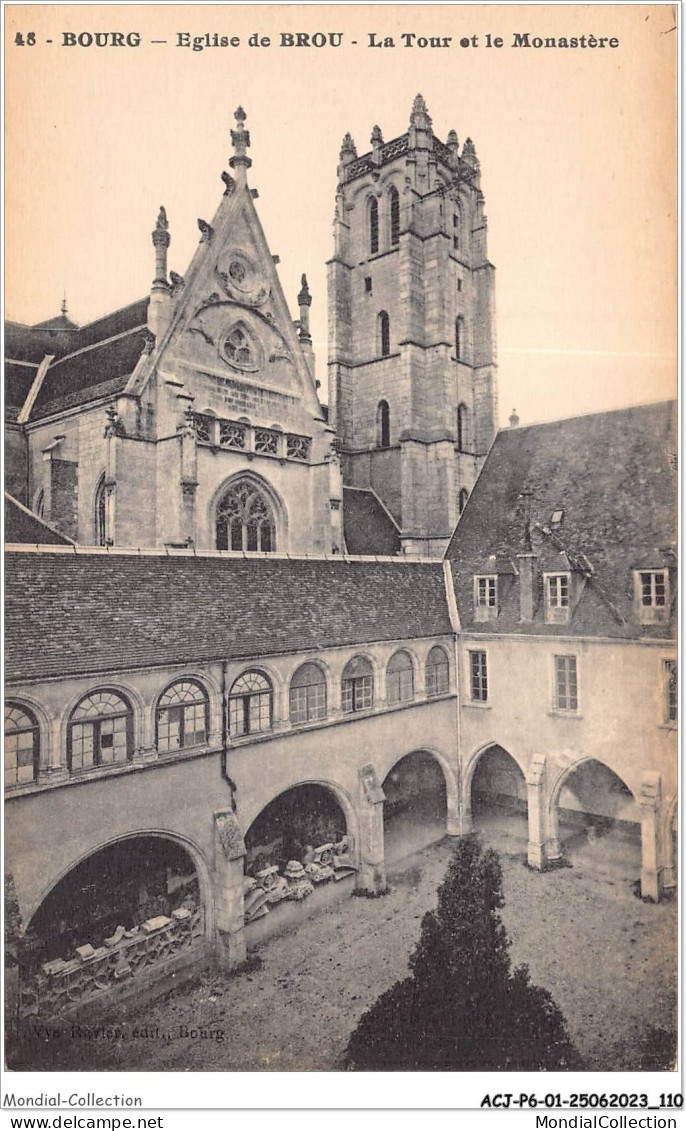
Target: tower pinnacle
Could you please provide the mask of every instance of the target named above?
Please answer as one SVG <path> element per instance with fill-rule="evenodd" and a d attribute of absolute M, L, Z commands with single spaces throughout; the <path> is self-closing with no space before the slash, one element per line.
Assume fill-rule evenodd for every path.
<path fill-rule="evenodd" d="M 247 170 L 252 164 L 252 160 L 247 155 L 247 150 L 250 146 L 250 133 L 244 126 L 247 115 L 240 105 L 234 114 L 238 128 L 230 130 L 231 140 L 235 153 L 229 160 L 229 165 L 232 169 Z"/>

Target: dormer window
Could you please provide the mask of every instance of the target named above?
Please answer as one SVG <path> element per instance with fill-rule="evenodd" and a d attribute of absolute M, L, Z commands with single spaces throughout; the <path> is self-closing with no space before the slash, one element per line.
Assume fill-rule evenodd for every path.
<path fill-rule="evenodd" d="M 565 624 L 569 622 L 571 609 L 570 600 L 571 577 L 569 573 L 557 573 L 555 574 L 544 574 L 546 619 L 546 623 L 559 624 Z"/>
<path fill-rule="evenodd" d="M 669 603 L 669 579 L 667 570 L 647 570 L 635 572 L 635 591 L 640 623 L 649 624 L 665 621 L 668 617 Z"/>
<path fill-rule="evenodd" d="M 496 618 L 498 613 L 498 600 L 497 575 L 477 575 L 474 579 L 474 595 L 475 617 L 476 621 L 482 621 Z"/>

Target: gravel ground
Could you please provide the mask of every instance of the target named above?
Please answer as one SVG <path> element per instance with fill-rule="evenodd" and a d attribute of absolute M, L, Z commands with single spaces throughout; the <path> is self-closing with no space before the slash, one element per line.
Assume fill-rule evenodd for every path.
<path fill-rule="evenodd" d="M 291 934 L 270 940 L 259 949 L 260 968 L 231 977 L 211 974 L 133 1017 L 119 1019 L 128 1039 L 55 1042 L 43 1047 L 52 1068 L 90 1070 L 331 1070 L 340 1068 L 347 1040 L 361 1013 L 387 988 L 406 973 L 408 956 L 418 936 L 422 913 L 433 904 L 453 847 L 446 839 L 398 863 L 390 874 L 391 893 L 380 899 L 354 898 L 323 912 Z M 500 850 L 504 879 L 504 921 L 512 942 L 512 963 L 528 963 L 533 981 L 550 990 L 567 1019 L 571 1034 L 589 1070 L 628 1070 L 639 1067 L 637 1043 L 648 1024 L 673 1028 L 676 997 L 676 903 L 644 904 L 633 894 L 630 875 L 596 846 L 579 852 L 574 867 L 538 875 L 525 866 L 520 835 L 496 826 L 488 830 L 487 840 Z M 150 1036 L 133 1038 L 133 1026 L 146 1027 Z"/>

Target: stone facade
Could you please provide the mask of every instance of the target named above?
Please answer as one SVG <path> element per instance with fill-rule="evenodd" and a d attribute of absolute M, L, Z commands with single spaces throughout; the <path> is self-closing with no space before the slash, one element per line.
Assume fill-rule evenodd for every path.
<path fill-rule="evenodd" d="M 442 555 L 463 504 L 497 428 L 496 369 L 493 298 L 494 270 L 488 260 L 479 164 L 470 138 L 460 150 L 453 130 L 445 145 L 436 138 L 422 97 L 416 97 L 406 135 L 385 144 L 378 126 L 374 127 L 371 153 L 359 157 L 348 134 L 341 149 L 335 217 L 335 251 L 329 266 L 329 402 L 346 484 L 374 489 L 399 524 L 404 551 Z"/>

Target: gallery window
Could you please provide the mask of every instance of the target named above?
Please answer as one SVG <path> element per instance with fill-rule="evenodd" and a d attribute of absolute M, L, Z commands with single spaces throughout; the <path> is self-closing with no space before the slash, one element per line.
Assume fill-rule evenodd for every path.
<path fill-rule="evenodd" d="M 95 497 L 95 539 L 96 545 L 104 546 L 110 544 L 107 517 L 107 497 L 105 479 L 103 474 L 98 484 Z"/>
<path fill-rule="evenodd" d="M 379 247 L 379 219 L 378 202 L 376 198 L 372 198 L 369 203 L 368 217 L 369 235 L 369 250 L 372 255 L 378 253 Z"/>
<path fill-rule="evenodd" d="M 414 697 L 414 669 L 411 657 L 406 651 L 398 651 L 391 658 L 387 666 L 386 681 L 386 696 L 388 704 L 395 704 L 412 701 Z"/>
<path fill-rule="evenodd" d="M 206 743 L 209 727 L 209 701 L 207 693 L 199 683 L 189 680 L 180 680 L 169 686 L 159 699 L 156 714 L 156 745 L 159 753 L 169 753 L 187 747 L 199 746 Z"/>
<path fill-rule="evenodd" d="M 40 753 L 40 735 L 38 722 L 33 714 L 26 708 L 15 703 L 6 702 L 4 713 L 4 778 L 6 787 L 27 784 L 37 779 Z"/>
<path fill-rule="evenodd" d="M 229 724 L 230 734 L 235 737 L 268 731 L 272 726 L 273 693 L 270 681 L 261 672 L 249 671 L 242 674 L 234 683 L 231 689 L 229 699 Z"/>
<path fill-rule="evenodd" d="M 460 452 L 467 452 L 469 445 L 468 433 L 469 413 L 466 404 L 460 403 L 457 410 L 457 447 Z"/>
<path fill-rule="evenodd" d="M 390 244 L 393 248 L 399 244 L 400 230 L 400 200 L 398 191 L 395 186 L 391 186 L 389 193 L 390 234 Z"/>
<path fill-rule="evenodd" d="M 465 347 L 464 332 L 464 319 L 459 315 L 455 323 L 455 354 L 456 360 L 460 361 L 464 360 L 464 351 Z"/>
<path fill-rule="evenodd" d="M 373 669 L 369 660 L 361 656 L 356 656 L 345 665 L 342 678 L 342 713 L 351 713 L 371 708 L 374 700 L 374 682 Z"/>
<path fill-rule="evenodd" d="M 446 693 L 449 689 L 449 664 L 447 655 L 443 648 L 435 645 L 428 654 L 426 665 L 426 691 L 428 697 Z"/>
<path fill-rule="evenodd" d="M 289 695 L 289 711 L 291 723 L 295 724 L 324 719 L 327 713 L 327 697 L 326 678 L 324 672 L 315 663 L 307 663 L 300 666 L 291 679 Z"/>
<path fill-rule="evenodd" d="M 67 763 L 70 774 L 95 767 L 124 763 L 133 756 L 133 711 L 127 700 L 117 692 L 109 689 L 101 689 L 92 692 L 81 700 L 70 716 L 67 739 Z"/>

